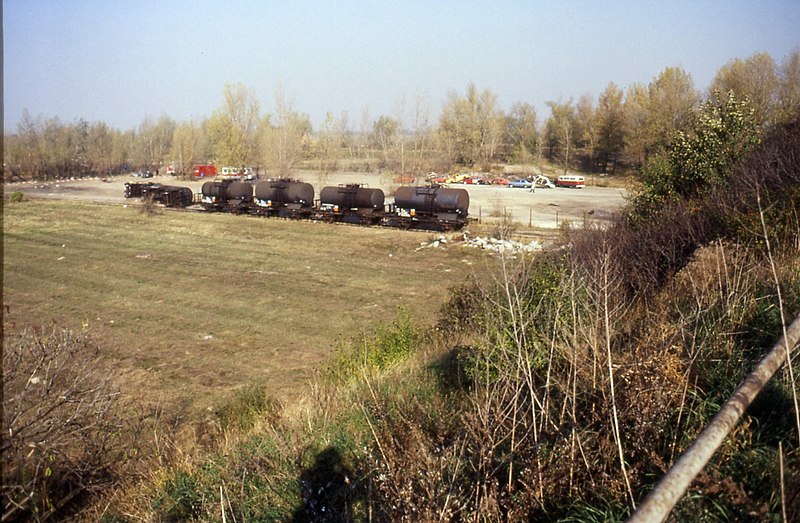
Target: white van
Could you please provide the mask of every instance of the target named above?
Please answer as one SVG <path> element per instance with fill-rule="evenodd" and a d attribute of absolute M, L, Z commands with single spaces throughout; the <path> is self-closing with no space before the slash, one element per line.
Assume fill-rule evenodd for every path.
<path fill-rule="evenodd" d="M 584 176 L 574 175 L 565 175 L 559 177 L 556 181 L 556 186 L 560 187 L 583 188 L 585 187 L 585 180 Z"/>

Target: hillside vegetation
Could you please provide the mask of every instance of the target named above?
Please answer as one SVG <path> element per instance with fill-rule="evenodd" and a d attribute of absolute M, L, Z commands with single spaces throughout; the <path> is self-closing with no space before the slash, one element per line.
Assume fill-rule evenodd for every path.
<path fill-rule="evenodd" d="M 316 385 L 302 404 L 282 405 L 257 385 L 241 387 L 217 412 L 219 431 L 205 447 L 192 450 L 163 440 L 150 466 L 84 514 L 105 520 L 368 521 L 498 520 L 603 521 L 624 519 L 694 438 L 800 310 L 800 121 L 763 132 L 747 122 L 752 113 L 730 95 L 706 102 L 688 129 L 649 168 L 649 182 L 615 224 L 607 229 L 564 229 L 562 249 L 533 257 L 499 257 L 487 276 L 474 277 L 453 291 L 434 328 L 422 328 L 403 313 L 377 331 L 342 344 L 321 371 Z M 673 512 L 673 521 L 776 521 L 800 517 L 800 463 L 795 373 L 782 370 L 768 385 Z"/>

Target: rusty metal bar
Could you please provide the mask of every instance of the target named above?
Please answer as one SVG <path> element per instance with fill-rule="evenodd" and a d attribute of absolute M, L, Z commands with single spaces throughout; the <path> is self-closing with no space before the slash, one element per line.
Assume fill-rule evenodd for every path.
<path fill-rule="evenodd" d="M 708 425 L 644 500 L 629 520 L 629 523 L 660 522 L 665 520 L 674 506 L 680 499 L 696 476 L 705 466 L 736 424 L 748 406 L 786 360 L 788 352 L 794 349 L 800 340 L 800 314 L 787 329 L 785 337 L 778 342 L 747 377 Z"/>

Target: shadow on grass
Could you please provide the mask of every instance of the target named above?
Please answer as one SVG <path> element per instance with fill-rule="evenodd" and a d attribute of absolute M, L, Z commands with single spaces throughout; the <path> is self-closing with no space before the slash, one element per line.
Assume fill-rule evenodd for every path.
<path fill-rule="evenodd" d="M 351 510 L 356 494 L 353 488 L 353 472 L 344 464 L 340 451 L 333 447 L 329 447 L 318 454 L 313 465 L 302 472 L 300 478 L 302 493 L 303 503 L 295 512 L 291 521 L 296 523 L 305 522 L 347 522 L 353 520 Z"/>

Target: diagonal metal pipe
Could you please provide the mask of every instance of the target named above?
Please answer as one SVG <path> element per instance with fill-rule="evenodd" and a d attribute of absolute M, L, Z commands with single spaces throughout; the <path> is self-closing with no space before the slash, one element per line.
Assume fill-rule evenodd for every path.
<path fill-rule="evenodd" d="M 778 342 L 747 377 L 708 425 L 644 500 L 628 521 L 630 523 L 642 523 L 661 522 L 665 520 L 674 506 L 684 494 L 696 476 L 705 466 L 724 440 L 736 425 L 746 409 L 779 368 L 784 364 L 790 351 L 794 349 L 800 340 L 800 314 L 789 327 L 784 337 Z"/>

